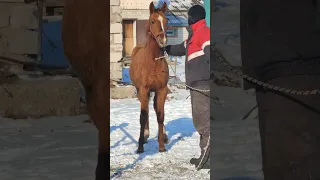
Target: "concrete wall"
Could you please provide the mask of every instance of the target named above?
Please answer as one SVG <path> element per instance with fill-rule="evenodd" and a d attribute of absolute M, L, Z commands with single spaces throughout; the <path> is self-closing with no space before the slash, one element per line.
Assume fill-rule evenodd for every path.
<path fill-rule="evenodd" d="M 122 73 L 121 64 L 116 62 L 118 62 L 122 58 L 123 54 L 123 36 L 122 31 L 123 33 L 122 20 L 122 11 L 120 5 L 120 0 L 111 0 L 110 3 L 110 24 L 111 22 L 110 29 L 110 78 L 113 79 L 121 79 L 122 77 Z"/>
<path fill-rule="evenodd" d="M 37 54 L 37 49 L 38 43 L 37 32 L 33 30 L 38 27 L 37 14 L 37 6 L 34 4 L 24 4 L 23 0 L 0 0 L 0 55 L 13 58 L 24 61 L 33 61 L 29 58 L 25 54 Z"/>

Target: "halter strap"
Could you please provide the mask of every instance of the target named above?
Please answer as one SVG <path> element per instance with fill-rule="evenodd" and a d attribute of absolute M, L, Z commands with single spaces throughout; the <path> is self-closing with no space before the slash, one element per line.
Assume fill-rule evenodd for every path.
<path fill-rule="evenodd" d="M 164 54 L 164 55 L 154 59 L 157 60 L 168 57 L 168 55 L 165 49 L 165 46 L 164 48 L 160 48 L 160 52 L 163 52 Z"/>
<path fill-rule="evenodd" d="M 151 25 L 149 28 L 150 33 L 153 35 L 154 39 L 155 38 L 162 34 L 165 34 L 165 32 L 163 31 L 160 32 L 156 34 L 155 35 L 152 31 Z"/>
<path fill-rule="evenodd" d="M 164 55 L 157 58 L 154 59 L 156 60 L 162 59 L 168 57 L 168 55 L 165 49 L 165 47 L 161 48 L 160 47 L 160 52 L 163 52 L 164 54 Z M 152 29 L 150 25 L 149 30 L 155 40 L 157 41 L 157 37 L 162 34 L 165 34 L 164 30 L 155 35 L 152 31 Z"/>

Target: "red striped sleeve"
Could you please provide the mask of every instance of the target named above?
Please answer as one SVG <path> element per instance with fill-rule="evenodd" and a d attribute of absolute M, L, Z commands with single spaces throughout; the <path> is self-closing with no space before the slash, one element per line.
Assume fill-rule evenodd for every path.
<path fill-rule="evenodd" d="M 202 29 L 200 33 L 199 31 L 200 36 L 199 34 L 199 45 L 203 51 L 206 48 L 204 47 L 210 46 L 210 28 L 208 27 L 206 27 Z"/>

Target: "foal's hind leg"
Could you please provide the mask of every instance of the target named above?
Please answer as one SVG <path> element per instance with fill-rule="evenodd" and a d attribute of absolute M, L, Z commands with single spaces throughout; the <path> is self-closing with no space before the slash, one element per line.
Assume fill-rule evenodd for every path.
<path fill-rule="evenodd" d="M 145 130 L 148 119 L 149 113 L 149 107 L 148 109 L 149 101 L 149 89 L 145 88 L 140 88 L 139 90 L 139 94 L 138 94 L 141 106 L 140 119 L 140 129 L 139 146 L 137 152 L 138 153 L 142 153 L 144 152 L 143 143 L 144 145 L 145 135 Z"/>
<path fill-rule="evenodd" d="M 158 125 L 158 132 L 159 132 L 158 136 L 159 148 L 159 152 L 165 152 L 166 150 L 164 144 L 165 137 L 164 130 L 164 106 L 167 94 L 167 87 L 160 89 L 157 90 L 156 94 L 156 110 Z"/>
<path fill-rule="evenodd" d="M 165 126 L 164 124 L 163 126 L 164 138 L 163 136 L 164 140 L 164 143 L 167 144 L 168 144 L 168 137 L 166 133 Z M 154 100 L 154 105 L 153 103 L 154 110 L 157 114 L 158 110 L 157 112 L 157 93 L 155 93 Z"/>

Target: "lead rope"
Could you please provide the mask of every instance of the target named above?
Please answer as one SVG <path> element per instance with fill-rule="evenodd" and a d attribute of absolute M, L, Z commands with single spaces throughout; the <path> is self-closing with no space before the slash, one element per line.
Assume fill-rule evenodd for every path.
<path fill-rule="evenodd" d="M 210 92 L 210 90 L 205 90 L 194 88 L 188 85 L 183 85 L 186 87 L 192 90 L 205 93 L 208 92 Z M 164 55 L 154 59 L 157 60 L 164 58 L 167 58 L 168 56 L 168 55 L 165 49 L 164 51 Z M 169 65 L 171 68 L 173 70 L 171 65 Z"/>
<path fill-rule="evenodd" d="M 294 89 L 286 88 L 279 87 L 275 85 L 269 84 L 265 82 L 261 81 L 243 73 L 241 69 L 237 69 L 236 67 L 231 65 L 226 59 L 223 55 L 214 45 L 210 45 L 211 47 L 211 52 L 216 54 L 216 62 L 220 63 L 221 65 L 229 70 L 228 74 L 229 74 L 235 77 L 239 77 L 244 79 L 248 81 L 249 82 L 264 88 L 283 93 L 294 95 L 299 95 L 303 96 L 314 95 L 320 94 L 320 89 L 306 90 L 298 90 Z"/>
<path fill-rule="evenodd" d="M 194 88 L 188 85 L 183 85 L 186 87 L 192 90 L 200 92 L 205 92 L 203 93 L 207 92 L 210 92 L 210 90 L 205 90 Z M 164 55 L 154 59 L 157 60 L 164 58 L 167 58 L 168 56 L 167 52 L 164 50 Z M 171 68 L 173 70 L 171 66 L 172 65 L 169 65 Z"/>
<path fill-rule="evenodd" d="M 164 55 L 154 59 L 157 60 L 164 58 L 167 58 L 168 56 L 167 52 L 164 50 Z"/>

